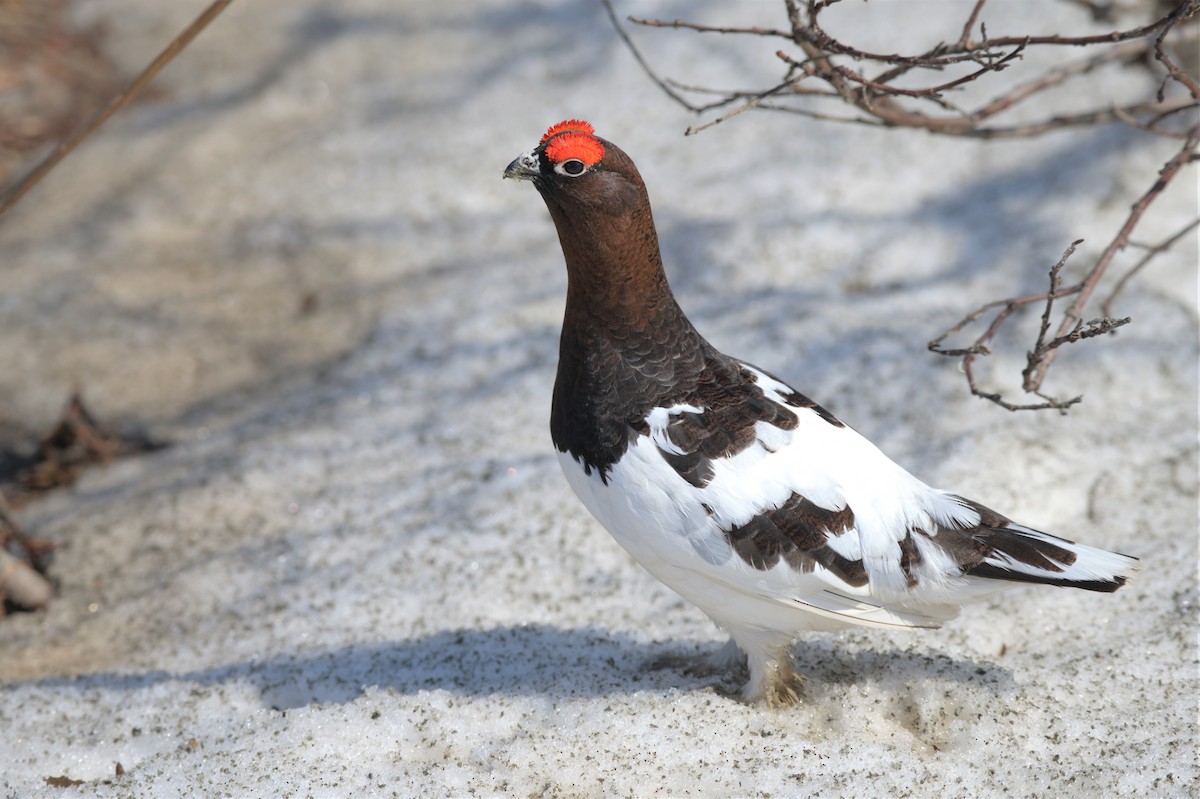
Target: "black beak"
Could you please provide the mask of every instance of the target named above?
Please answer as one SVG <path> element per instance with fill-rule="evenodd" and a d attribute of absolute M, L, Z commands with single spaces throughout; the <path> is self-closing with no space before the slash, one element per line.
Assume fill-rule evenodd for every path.
<path fill-rule="evenodd" d="M 532 180 L 540 175 L 540 163 L 537 154 L 533 151 L 529 151 L 514 159 L 503 172 L 503 178 L 512 178 L 518 180 Z"/>

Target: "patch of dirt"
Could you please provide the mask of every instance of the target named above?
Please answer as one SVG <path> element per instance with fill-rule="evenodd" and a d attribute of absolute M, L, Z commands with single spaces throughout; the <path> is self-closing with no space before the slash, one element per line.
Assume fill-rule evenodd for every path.
<path fill-rule="evenodd" d="M 84 405 L 78 392 L 70 400 L 60 420 L 41 441 L 34 456 L 22 459 L 18 454 L 0 450 L 0 597 L 0 618 L 16 610 L 37 610 L 45 607 L 53 597 L 53 590 L 47 579 L 48 559 L 54 548 L 52 542 L 27 535 L 9 511 L 11 506 L 17 507 L 45 492 L 74 483 L 87 467 L 106 464 L 120 457 L 161 448 L 161 444 L 139 434 L 122 434 L 97 421 Z"/>
<path fill-rule="evenodd" d="M 77 393 L 71 397 L 57 425 L 40 441 L 35 455 L 26 459 L 13 452 L 2 453 L 4 469 L 0 469 L 0 485 L 12 506 L 19 507 L 43 492 L 74 483 L 85 468 L 95 465 L 103 465 L 123 456 L 160 449 L 163 445 L 137 433 L 121 433 L 98 421 L 85 406 L 81 396 Z"/>

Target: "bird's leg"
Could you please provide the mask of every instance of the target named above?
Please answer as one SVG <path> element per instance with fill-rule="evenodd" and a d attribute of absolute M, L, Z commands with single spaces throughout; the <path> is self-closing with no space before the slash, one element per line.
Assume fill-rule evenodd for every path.
<path fill-rule="evenodd" d="M 749 650 L 748 655 L 750 678 L 743 688 L 741 694 L 743 700 L 749 703 L 764 702 L 771 706 L 785 706 L 797 704 L 801 701 L 804 677 L 796 672 L 788 644 L 775 644 L 763 649 Z"/>

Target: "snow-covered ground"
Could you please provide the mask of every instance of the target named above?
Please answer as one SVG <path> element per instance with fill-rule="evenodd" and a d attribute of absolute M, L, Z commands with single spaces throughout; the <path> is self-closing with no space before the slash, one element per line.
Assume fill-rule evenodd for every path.
<path fill-rule="evenodd" d="M 1010 414 L 968 396 L 954 362 L 926 353 L 924 343 L 981 301 L 1042 289 L 1046 271 L 1072 239 L 1086 239 L 1069 267 L 1077 272 L 1094 259 L 1175 145 L 1116 129 L 1081 130 L 1027 142 L 974 143 L 750 113 L 692 138 L 680 135 L 692 120 L 649 83 L 592 4 L 262 0 L 235 4 L 162 76 L 165 96 L 123 112 L 0 225 L 0 403 L 9 423 L 45 430 L 76 383 L 102 419 L 141 423 L 175 446 L 89 473 L 73 488 L 23 509 L 26 528 L 59 543 L 54 568 L 62 596 L 45 612 L 0 620 L 0 797 L 347 796 L 1183 796 L 1197 793 L 1197 253 L 1194 239 L 1162 258 L 1127 288 L 1116 310 L 1135 319 L 1115 337 L 1063 352 L 1046 389 L 1086 397 L 1070 414 Z M 499 176 L 553 121 L 584 117 L 635 158 L 651 190 L 669 271 L 683 306 L 717 346 L 771 369 L 829 407 L 917 474 L 1048 531 L 1142 557 L 1144 573 L 1116 595 L 1023 588 L 969 609 L 939 632 L 808 635 L 795 648 L 809 690 L 804 705 L 780 711 L 738 704 L 705 679 L 648 667 L 659 656 L 707 652 L 723 640 L 709 621 L 638 569 L 568 493 L 546 429 L 565 279 L 554 231 L 535 191 Z M 730 47 L 690 33 L 636 31 L 659 67 L 676 77 L 736 84 L 775 72 L 772 43 Z M 206 4 L 92 0 L 78 14 L 106 20 L 114 56 L 136 70 Z M 964 7 L 907 0 L 846 6 L 849 22 L 875 38 L 957 35 Z M 775 3 L 625 2 L 618 10 L 647 16 L 783 22 Z M 980 371 L 987 384 L 1012 391 L 1037 323 L 1035 311 L 999 339 Z M 1066 4 L 1013 0 L 988 6 L 990 33 L 1036 20 L 1048 30 L 1089 24 Z M 1154 242 L 1196 213 L 1195 172 L 1179 179 L 1137 236 Z M 84 781 L 52 788 L 47 777 Z"/>

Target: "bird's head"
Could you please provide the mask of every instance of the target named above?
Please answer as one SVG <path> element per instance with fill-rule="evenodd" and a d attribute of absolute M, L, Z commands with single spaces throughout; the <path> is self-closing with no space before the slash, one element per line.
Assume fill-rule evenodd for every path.
<path fill-rule="evenodd" d="M 593 126 L 585 121 L 571 119 L 552 125 L 545 133 L 536 147 L 513 160 L 504 171 L 504 178 L 532 181 L 554 214 L 555 209 L 569 213 L 573 209 L 612 214 L 627 213 L 645 200 L 645 188 L 637 169 L 627 155 L 614 145 L 595 135 Z"/>

